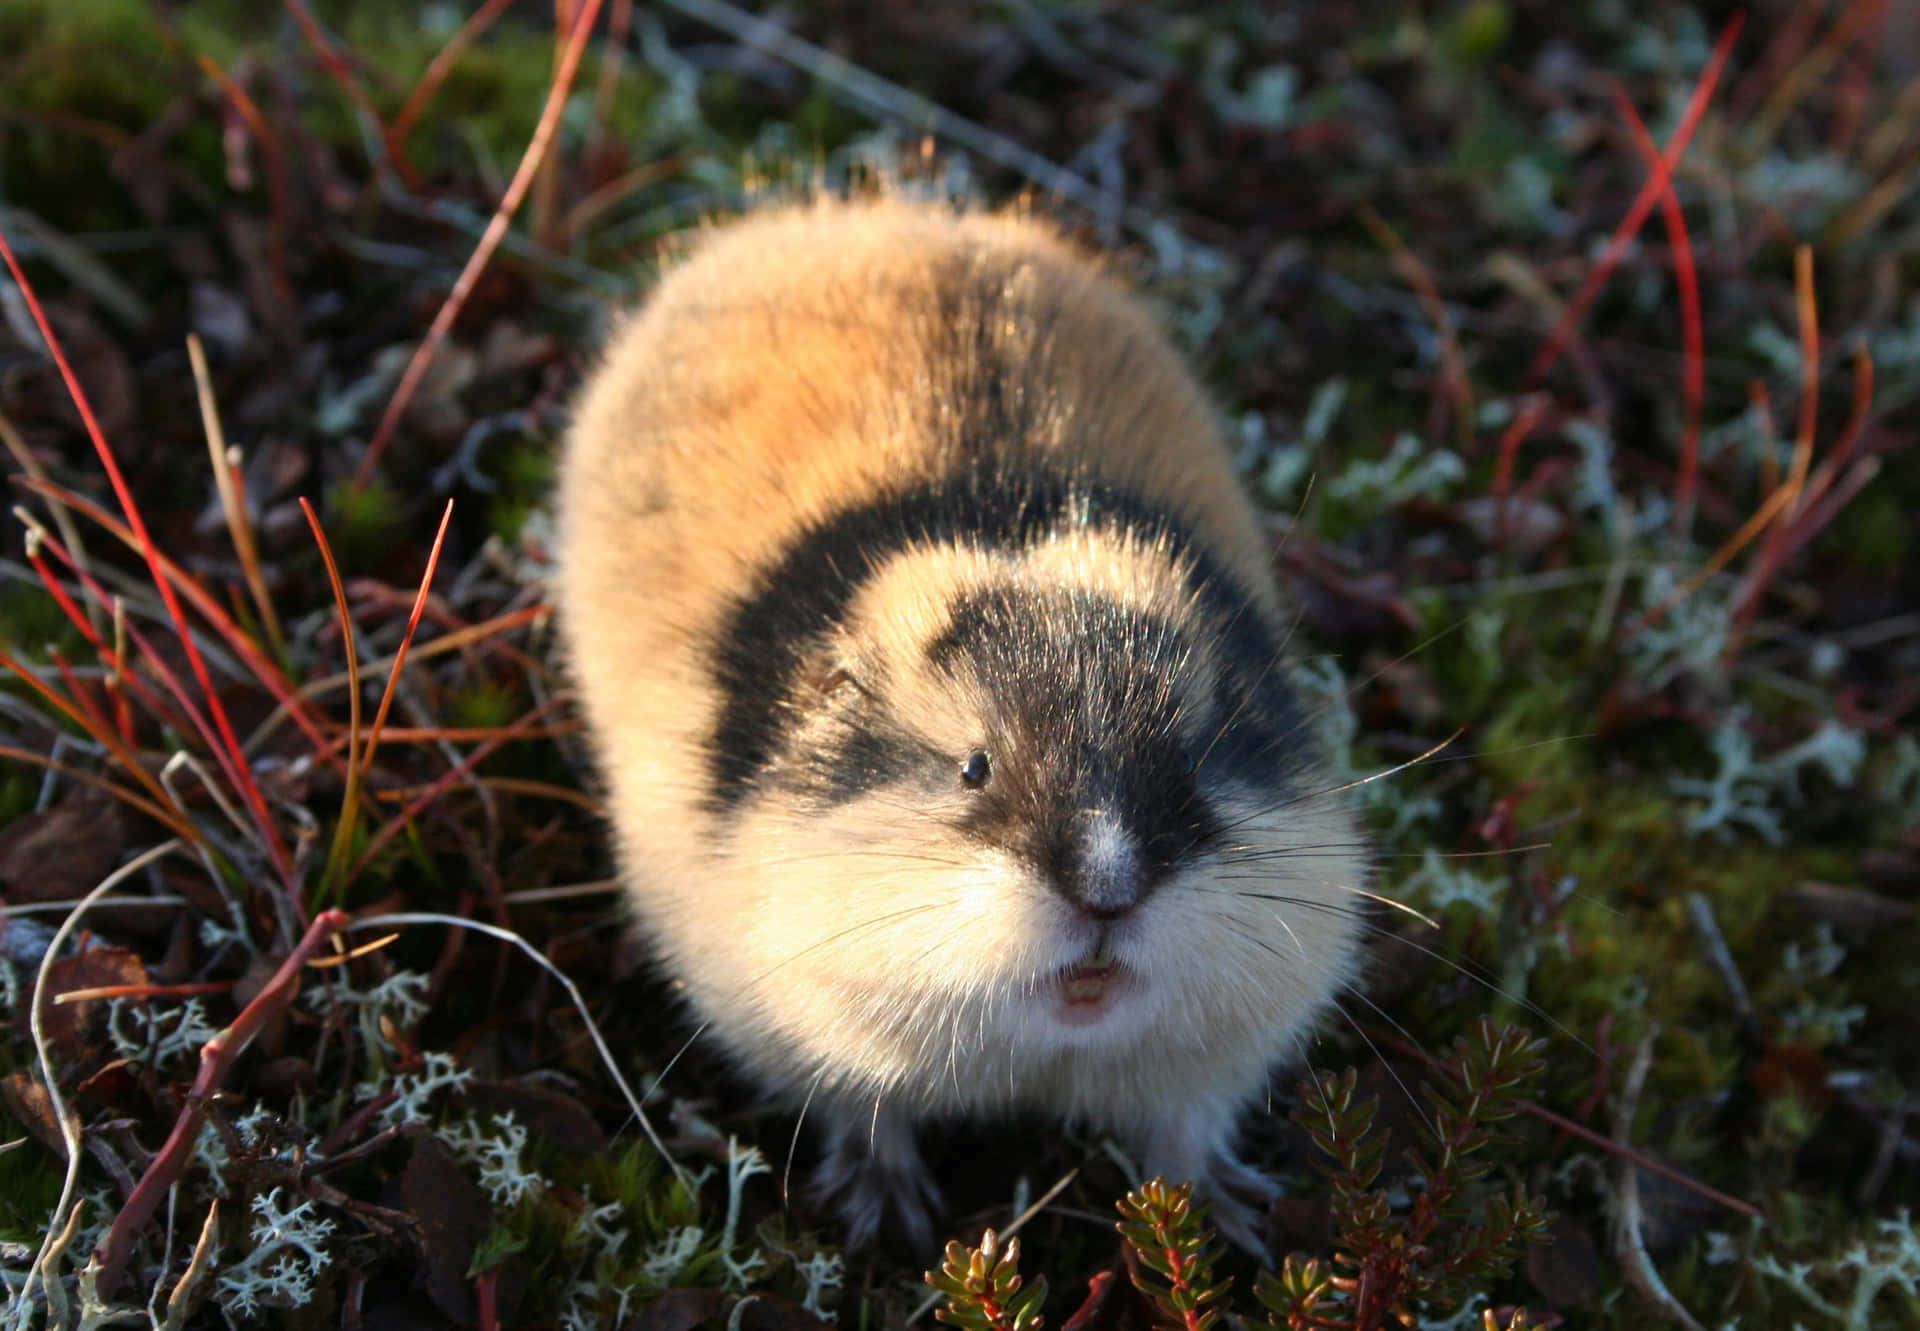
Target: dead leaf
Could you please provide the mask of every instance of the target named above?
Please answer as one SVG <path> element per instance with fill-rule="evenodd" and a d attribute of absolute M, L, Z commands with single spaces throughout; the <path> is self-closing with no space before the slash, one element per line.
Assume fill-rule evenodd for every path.
<path fill-rule="evenodd" d="M 1549 1242 L 1528 1245 L 1526 1261 L 1527 1274 L 1537 1292 L 1553 1307 L 1563 1310 L 1587 1305 L 1598 1292 L 1604 1271 L 1597 1245 L 1586 1225 L 1564 1214 L 1556 1217 L 1551 1225 Z"/>
<path fill-rule="evenodd" d="M 468 1273 L 476 1249 L 492 1222 L 488 1196 L 468 1178 L 448 1147 L 435 1136 L 422 1136 L 400 1180 L 400 1208 L 418 1219 L 424 1269 L 420 1278 L 428 1295 L 449 1320 L 461 1325 L 474 1325 L 478 1314 L 474 1291 Z"/>
<path fill-rule="evenodd" d="M 691 1331 L 695 1327 L 715 1322 L 721 1317 L 726 1305 L 726 1298 L 720 1291 L 712 1289 L 677 1289 L 666 1291 L 638 1314 L 623 1324 L 620 1331 Z"/>
<path fill-rule="evenodd" d="M 93 787 L 78 786 L 47 810 L 18 817 L 0 833 L 0 890 L 13 905 L 75 899 L 92 890 L 114 866 L 125 848 L 123 819 L 116 801 Z"/>
<path fill-rule="evenodd" d="M 45 1086 L 25 1071 L 15 1071 L 0 1080 L 0 1093 L 14 1119 L 25 1127 L 32 1136 L 64 1163 L 66 1156 L 65 1144 Z"/>
<path fill-rule="evenodd" d="M 584 1106 L 563 1092 L 516 1082 L 478 1079 L 468 1083 L 463 1093 L 468 1103 L 480 1110 L 510 1111 L 535 1134 L 567 1149 L 592 1154 L 604 1153 L 609 1145 L 605 1134 Z"/>
<path fill-rule="evenodd" d="M 42 1021 L 47 1040 L 68 1067 L 83 1063 L 91 1052 L 95 1027 L 104 1022 L 109 1000 L 91 999 L 65 1004 L 55 1002 L 60 994 L 76 990 L 125 985 L 146 985 L 150 980 L 141 958 L 130 950 L 111 947 L 93 947 L 74 956 L 57 959 L 48 970 Z M 28 1013 L 24 1004 L 18 1021 L 24 1026 Z"/>

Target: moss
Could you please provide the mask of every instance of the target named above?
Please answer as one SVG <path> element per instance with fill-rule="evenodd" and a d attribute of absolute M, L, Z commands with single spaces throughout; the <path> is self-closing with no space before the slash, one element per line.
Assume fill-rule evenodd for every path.
<path fill-rule="evenodd" d="M 404 503 L 393 490 L 377 481 L 361 489 L 343 482 L 330 487 L 327 493 L 325 526 L 329 543 L 344 575 L 370 567 L 390 550 L 403 533 L 406 515 Z"/>

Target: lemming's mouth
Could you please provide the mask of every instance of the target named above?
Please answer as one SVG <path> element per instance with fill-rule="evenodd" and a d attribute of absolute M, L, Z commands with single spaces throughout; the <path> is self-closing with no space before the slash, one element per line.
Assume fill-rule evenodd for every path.
<path fill-rule="evenodd" d="M 1104 933 L 1095 951 L 1056 974 L 1053 987 L 1058 991 L 1058 1016 L 1069 1025 L 1084 1025 L 1099 1021 L 1114 1005 L 1120 996 L 1133 982 L 1132 972 L 1115 956 L 1110 934 Z"/>

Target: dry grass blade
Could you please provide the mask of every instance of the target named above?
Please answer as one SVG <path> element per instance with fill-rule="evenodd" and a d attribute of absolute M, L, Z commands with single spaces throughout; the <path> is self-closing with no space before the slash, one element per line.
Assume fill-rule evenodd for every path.
<path fill-rule="evenodd" d="M 249 767 L 178 598 L 161 567 L 158 552 L 122 472 L 70 362 L 4 232 L 0 230 L 0 259 L 4 260 L 53 359 L 146 560 L 151 580 L 160 594 L 220 735 L 213 749 L 244 798 L 288 894 L 296 895 L 291 858 Z"/>
<path fill-rule="evenodd" d="M 1440 349 L 1443 379 L 1454 414 L 1457 445 L 1463 451 L 1470 451 L 1475 435 L 1475 414 L 1472 390 L 1454 321 L 1428 268 L 1371 205 L 1362 205 L 1356 213 L 1376 243 L 1390 255 L 1393 265 L 1414 292 L 1435 331 Z"/>
<path fill-rule="evenodd" d="M 5 413 L 0 411 L 0 446 L 4 446 L 31 483 L 51 485 L 51 478 L 42 463 L 21 437 Z M 86 549 L 79 529 L 67 507 L 56 501 L 49 503 L 52 520 L 78 563 L 84 567 L 86 563 Z M 98 613 L 98 607 L 89 606 L 89 617 Z"/>
<path fill-rule="evenodd" d="M 31 1298 L 36 1282 L 51 1293 L 53 1278 L 47 1269 L 63 1232 L 70 1233 L 81 1158 L 81 1142 L 78 1124 L 61 1093 L 42 1016 L 47 1006 L 46 990 L 54 962 L 88 910 L 115 887 L 165 855 L 181 849 L 181 842 L 171 839 L 135 857 L 106 876 L 73 908 L 46 946 L 29 1000 L 29 1024 L 38 1069 L 47 1093 L 54 1118 L 61 1128 L 66 1150 L 66 1167 L 60 1195 L 53 1209 L 42 1245 L 17 1296 L 22 1310 L 31 1308 Z"/>
<path fill-rule="evenodd" d="M 349 723 L 345 755 L 346 769 L 344 792 L 316 899 L 337 903 L 344 895 L 346 880 L 341 876 L 357 819 L 362 768 L 356 753 L 361 733 L 361 689 L 357 645 L 350 607 L 331 547 L 312 505 L 303 496 L 299 501 L 324 562 L 334 596 L 348 680 Z"/>
<path fill-rule="evenodd" d="M 381 850 L 424 810 L 501 746 L 530 732 L 540 718 L 562 702 L 562 698 L 554 698 L 536 707 L 517 722 L 505 728 L 494 738 L 480 745 L 436 781 L 427 787 L 373 836 L 348 875 L 349 881 L 365 873 Z"/>
<path fill-rule="evenodd" d="M 512 5 L 512 0 L 486 0 L 436 54 L 385 131 L 386 150 L 405 174 L 412 169 L 405 156 L 405 142 L 422 114 L 466 51 Z"/>
<path fill-rule="evenodd" d="M 390 673 L 372 724 L 368 731 L 360 764 L 363 779 L 370 772 L 405 662 L 426 605 L 453 511 L 453 501 L 449 499 L 429 551 L 427 561 L 402 639 L 395 653 Z"/>
<path fill-rule="evenodd" d="M 224 517 L 260 622 L 275 658 L 284 668 L 288 660 L 287 647 L 280 621 L 268 591 L 251 522 L 248 517 L 236 450 L 228 448 L 201 341 L 197 334 L 189 334 L 187 344 L 210 460 Z"/>
<path fill-rule="evenodd" d="M 474 931 L 512 945 L 560 983 L 578 1015 L 582 1018 L 599 1058 L 653 1147 L 681 1183 L 691 1190 L 696 1186 L 659 1136 L 609 1048 L 579 990 L 570 977 L 519 934 L 509 929 L 456 916 L 427 912 L 401 912 L 356 919 L 345 927 L 348 932 L 377 928 L 384 929 L 410 925 L 433 924 Z"/>
<path fill-rule="evenodd" d="M 604 0 L 585 0 L 571 30 L 539 121 L 513 178 L 486 229 L 425 336 L 408 363 L 354 475 L 353 485 L 363 487 L 371 481 L 379 460 L 440 347 L 517 212 L 544 161 L 558 126 L 590 33 Z"/>
<path fill-rule="evenodd" d="M 319 747 L 328 741 L 319 718 L 304 705 L 301 692 L 280 667 L 201 584 L 164 553 L 153 552 L 159 567 L 192 607 L 200 613 L 280 705 L 284 706 L 310 742 Z M 89 519 L 134 551 L 140 549 L 139 539 L 129 528 L 83 496 L 51 482 L 33 482 L 29 487 Z M 47 546 L 78 576 L 85 576 L 78 563 L 50 541 Z"/>

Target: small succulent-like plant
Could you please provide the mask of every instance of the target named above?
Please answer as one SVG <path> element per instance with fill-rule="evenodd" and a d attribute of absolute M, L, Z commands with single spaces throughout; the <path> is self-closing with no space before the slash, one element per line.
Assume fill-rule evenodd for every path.
<path fill-rule="evenodd" d="M 925 1282 L 947 1297 L 947 1303 L 935 1311 L 936 1319 L 967 1331 L 1039 1331 L 1044 1322 L 1038 1311 L 1046 1296 L 1045 1280 L 1037 1280 L 1023 1289 L 1023 1280 L 1018 1271 L 1019 1239 L 1008 1239 L 1003 1246 L 995 1230 L 986 1230 L 978 1247 L 970 1249 L 956 1241 L 948 1242 L 941 1271 L 925 1273 Z"/>
<path fill-rule="evenodd" d="M 1527 1243 L 1542 1241 L 1548 1217 L 1542 1199 L 1480 1186 L 1493 1164 L 1487 1148 L 1503 1136 L 1497 1125 L 1516 1114 L 1527 1087 L 1543 1067 L 1539 1043 L 1526 1033 L 1483 1020 L 1475 1033 L 1454 1043 L 1455 1075 L 1423 1084 L 1427 1129 L 1423 1143 L 1409 1154 L 1418 1189 L 1400 1208 L 1380 1181 L 1387 1134 L 1375 1126 L 1377 1100 L 1356 1100 L 1354 1072 L 1309 1077 L 1293 1116 L 1326 1157 L 1336 1242 L 1330 1257 L 1289 1254 L 1278 1271 L 1261 1274 L 1254 1290 L 1275 1331 L 1378 1331 L 1390 1325 L 1419 1326 L 1419 1308 L 1453 1309 L 1506 1274 Z M 1155 1322 L 1171 1331 L 1218 1331 L 1232 1280 L 1214 1275 L 1221 1247 L 1190 1184 L 1154 1179 L 1116 1203 L 1132 1281 L 1151 1307 Z M 948 1299 L 937 1318 L 966 1331 L 1039 1331 L 1044 1281 L 1023 1289 L 1017 1239 L 1004 1243 L 989 1229 L 976 1249 L 949 1242 L 943 1269 L 924 1278 Z M 1484 1331 L 1531 1331 L 1525 1309 L 1489 1309 L 1480 1316 Z"/>
<path fill-rule="evenodd" d="M 1189 1331 L 1209 1331 L 1220 1318 L 1220 1304 L 1232 1283 L 1231 1278 L 1215 1281 L 1212 1268 L 1221 1251 L 1213 1232 L 1205 1223 L 1205 1205 L 1193 1203 L 1191 1182 L 1172 1186 L 1162 1179 L 1154 1179 L 1116 1204 L 1122 1218 L 1117 1227 L 1135 1260 L 1128 1264 L 1134 1283 L 1171 1327 Z"/>
<path fill-rule="evenodd" d="M 1291 1255 L 1278 1273 L 1263 1276 L 1255 1291 L 1276 1324 L 1292 1331 L 1371 1330 L 1392 1321 L 1414 1325 L 1414 1304 L 1453 1308 L 1488 1281 L 1502 1277 L 1528 1242 L 1544 1241 L 1547 1216 L 1543 1201 L 1517 1189 L 1505 1194 L 1474 1187 L 1492 1168 L 1485 1149 L 1501 1136 L 1495 1125 L 1515 1114 L 1526 1086 L 1543 1067 L 1537 1042 L 1525 1033 L 1483 1020 L 1475 1034 L 1454 1043 L 1459 1077 L 1426 1082 L 1421 1089 L 1429 1110 L 1424 1144 L 1409 1154 L 1421 1187 L 1406 1210 L 1396 1213 L 1387 1189 L 1377 1187 L 1387 1138 L 1374 1124 L 1377 1100 L 1355 1101 L 1355 1074 L 1315 1075 L 1306 1081 L 1294 1118 L 1327 1157 L 1337 1247 L 1329 1263 Z"/>

